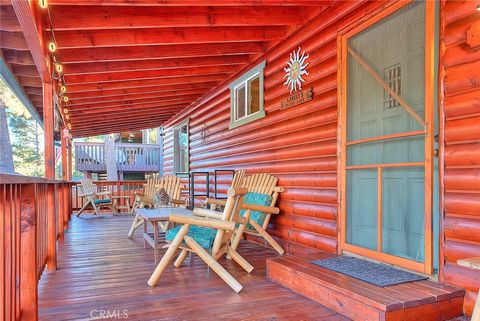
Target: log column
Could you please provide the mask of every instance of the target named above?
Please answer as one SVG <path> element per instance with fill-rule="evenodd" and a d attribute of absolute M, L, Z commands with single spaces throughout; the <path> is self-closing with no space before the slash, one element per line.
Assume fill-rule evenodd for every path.
<path fill-rule="evenodd" d="M 55 160 L 54 137 L 54 115 L 53 92 L 53 88 L 52 83 L 43 82 L 43 110 L 44 132 L 45 160 L 45 177 L 49 179 L 55 179 Z M 47 196 L 48 211 L 47 218 L 48 223 L 47 234 L 48 245 L 47 252 L 47 267 L 48 271 L 55 271 L 57 266 L 56 257 L 56 236 L 57 238 L 56 217 L 55 186 L 51 183 L 48 187 Z"/>
<path fill-rule="evenodd" d="M 68 163 L 67 156 L 67 148 L 68 142 L 69 136 L 68 138 L 68 133 L 65 128 L 62 128 L 61 146 L 62 164 L 62 180 L 68 180 L 68 168 L 70 164 Z"/>

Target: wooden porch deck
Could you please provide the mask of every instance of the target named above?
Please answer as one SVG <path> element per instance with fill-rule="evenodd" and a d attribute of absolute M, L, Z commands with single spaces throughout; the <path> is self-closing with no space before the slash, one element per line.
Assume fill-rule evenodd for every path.
<path fill-rule="evenodd" d="M 236 294 L 212 271 L 206 277 L 207 267 L 196 255 L 180 269 L 170 267 L 156 288 L 150 288 L 146 281 L 155 267 L 152 248 L 144 249 L 140 228 L 131 241 L 126 236 L 133 216 L 104 216 L 98 219 L 89 215 L 79 218 L 73 217 L 68 230 L 65 234 L 65 243 L 58 246 L 58 271 L 44 274 L 39 286 L 39 320 L 90 320 L 98 317 L 102 311 L 108 311 L 111 315 L 116 313 L 119 319 L 124 319 L 123 310 L 128 314 L 128 320 L 302 320 L 343 321 L 348 319 L 321 305 L 272 282 L 266 278 L 266 258 L 276 257 L 276 252 L 254 243 L 247 242 L 240 247 L 239 251 L 255 268 L 250 276 L 233 262 L 221 262 L 245 287 L 240 294 Z M 116 319 L 109 316 L 108 320 Z"/>

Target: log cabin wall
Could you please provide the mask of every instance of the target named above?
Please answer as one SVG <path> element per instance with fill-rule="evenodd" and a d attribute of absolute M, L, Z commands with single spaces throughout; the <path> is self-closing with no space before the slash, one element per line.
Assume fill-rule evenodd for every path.
<path fill-rule="evenodd" d="M 210 171 L 221 168 L 246 169 L 247 173 L 266 172 L 279 177 L 279 185 L 287 189 L 280 197 L 281 214 L 273 219 L 268 232 L 284 241 L 280 243 L 290 252 L 303 249 L 302 245 L 331 252 L 337 251 L 337 111 L 337 35 L 339 30 L 381 8 L 386 2 L 367 3 L 363 2 L 340 1 L 304 26 L 285 41 L 270 50 L 251 65 L 247 70 L 262 61 L 266 60 L 264 88 L 266 117 L 248 124 L 229 130 L 230 104 L 229 82 L 215 89 L 185 112 L 172 119 L 165 127 L 164 164 L 165 173 L 173 173 L 173 126 L 189 117 L 190 151 L 190 171 Z M 310 55 L 308 69 L 309 73 L 302 88 L 314 88 L 314 100 L 285 110 L 280 110 L 281 100 L 289 96 L 289 92 L 284 85 L 284 68 L 291 52 L 299 47 Z"/>
<path fill-rule="evenodd" d="M 264 55 L 252 63 L 251 68 L 265 59 L 265 108 L 267 117 L 229 131 L 230 103 L 229 82 L 218 87 L 165 124 L 164 166 L 166 174 L 173 173 L 173 127 L 189 117 L 190 171 L 212 171 L 219 168 L 246 169 L 248 173 L 267 172 L 280 177 L 279 184 L 287 188 L 279 200 L 281 214 L 274 218 L 269 230 L 290 252 L 312 248 L 333 252 L 338 250 L 337 208 L 337 32 L 353 23 L 359 23 L 392 2 L 365 2 L 339 1 L 299 30 L 282 43 L 272 48 Z M 443 175 L 445 216 L 443 229 L 445 238 L 442 247 L 442 260 L 440 276 L 445 282 L 471 290 L 466 300 L 468 305 L 472 303 L 479 285 L 480 275 L 470 270 L 461 268 L 454 263 L 458 258 L 480 255 L 480 198 L 478 193 L 480 189 L 480 131 L 478 75 L 480 51 L 465 47 L 466 28 L 479 17 L 475 1 L 452 1 L 442 5 L 445 53 L 441 52 L 440 59 L 445 69 L 440 68 L 440 84 L 445 83 L 445 90 L 440 89 L 440 95 L 445 97 L 441 122 L 446 145 L 442 156 L 446 165 Z M 290 94 L 283 84 L 284 68 L 290 52 L 299 46 L 309 54 L 309 74 L 302 88 L 314 88 L 314 100 L 285 110 L 280 110 L 280 101 Z"/>
<path fill-rule="evenodd" d="M 444 222 L 443 227 L 444 233 L 443 246 L 443 267 L 441 276 L 445 282 L 468 290 L 465 302 L 466 311 L 470 313 L 480 285 L 480 272 L 462 267 L 456 264 L 457 259 L 480 256 L 480 93 L 480 47 L 472 48 L 467 42 L 467 31 L 476 29 L 478 38 L 480 31 L 480 12 L 476 10 L 479 1 L 448 1 L 442 3 L 441 18 L 441 28 L 440 69 L 440 92 L 440 100 L 443 104 L 445 149 L 444 150 Z"/>

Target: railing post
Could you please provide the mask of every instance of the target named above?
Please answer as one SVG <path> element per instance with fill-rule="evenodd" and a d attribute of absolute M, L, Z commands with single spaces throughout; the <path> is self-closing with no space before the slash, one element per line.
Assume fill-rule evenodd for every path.
<path fill-rule="evenodd" d="M 47 189 L 47 271 L 55 271 L 57 267 L 56 252 L 57 229 L 56 218 L 55 185 L 53 184 L 48 184 Z"/>
<path fill-rule="evenodd" d="M 64 213 L 65 209 L 64 208 L 64 200 L 63 187 L 63 183 L 57 183 L 59 184 L 54 184 L 55 186 L 55 194 L 57 195 L 58 211 L 58 240 L 62 243 L 64 243 L 64 217 L 65 219 Z"/>
<path fill-rule="evenodd" d="M 36 321 L 38 312 L 37 279 L 37 260 L 36 217 L 36 207 L 35 205 L 36 183 L 22 185 L 21 192 L 21 202 L 20 209 L 21 215 L 20 224 L 20 260 L 21 264 L 19 288 L 20 296 L 20 319 L 23 321 Z"/>

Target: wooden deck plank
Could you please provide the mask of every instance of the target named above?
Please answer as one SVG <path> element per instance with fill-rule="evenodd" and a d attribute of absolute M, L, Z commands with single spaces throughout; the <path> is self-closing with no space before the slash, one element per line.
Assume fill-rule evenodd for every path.
<path fill-rule="evenodd" d="M 146 282 L 155 267 L 152 248 L 144 249 L 140 228 L 130 241 L 126 236 L 133 217 L 129 216 L 105 216 L 97 218 L 86 215 L 80 218 L 73 217 L 69 230 L 65 234 L 65 243 L 60 245 L 58 251 L 58 270 L 44 275 L 39 286 L 39 320 L 88 320 L 101 310 L 120 313 L 127 309 L 128 320 L 299 320 L 348 321 L 349 319 L 321 305 L 272 282 L 266 278 L 266 259 L 277 255 L 275 251 L 247 241 L 241 244 L 239 251 L 256 269 L 249 275 L 233 262 L 223 259 L 221 264 L 245 286 L 239 295 L 233 291 L 212 271 L 207 275 L 206 265 L 195 255 L 179 269 L 169 268 L 157 287 L 151 289 Z"/>
<path fill-rule="evenodd" d="M 462 315 L 462 307 L 464 290 L 442 285 L 428 280 L 407 283 L 385 287 L 380 287 L 311 263 L 312 260 L 326 257 L 324 253 L 318 253 L 317 257 L 312 253 L 305 257 L 288 256 L 267 259 L 267 276 L 287 287 L 355 320 L 394 320 L 413 321 L 446 320 Z"/>

